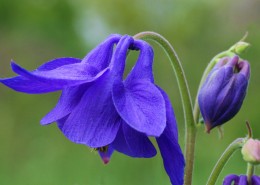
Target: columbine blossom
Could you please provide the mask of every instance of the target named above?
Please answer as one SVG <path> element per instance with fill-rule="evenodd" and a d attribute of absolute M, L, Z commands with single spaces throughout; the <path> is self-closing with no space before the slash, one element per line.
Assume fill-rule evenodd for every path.
<path fill-rule="evenodd" d="M 223 185 L 248 185 L 247 178 L 247 176 L 246 175 L 242 175 L 238 176 L 238 175 L 231 174 L 231 175 L 226 176 L 223 182 Z M 260 185 L 260 176 L 254 175 L 253 175 L 251 179 L 251 185 Z"/>
<path fill-rule="evenodd" d="M 41 120 L 41 124 L 46 125 L 56 121 L 59 128 L 66 137 L 73 142 L 86 145 L 99 151 L 101 157 L 106 164 L 114 150 L 125 154 L 132 157 L 152 157 L 156 155 L 156 149 L 150 141 L 148 136 L 155 136 L 163 159 L 165 168 L 173 185 L 183 185 L 184 158 L 178 143 L 178 135 L 176 122 L 173 110 L 169 99 L 164 91 L 154 84 L 154 80 L 152 71 L 153 55 L 153 51 L 150 45 L 143 41 L 139 40 L 135 40 L 129 36 L 112 35 L 88 54 L 85 58 L 81 59 L 71 58 L 59 58 L 46 63 L 33 71 L 27 71 L 13 62 L 11 64 L 13 71 L 20 75 L 12 78 L 1 79 L 1 82 L 7 86 L 17 91 L 34 94 L 45 93 L 62 90 L 62 94 L 55 108 L 50 112 Z M 140 50 L 139 57 L 135 65 L 124 81 L 123 77 L 127 53 L 130 50 Z"/>
<path fill-rule="evenodd" d="M 214 67 L 208 76 L 206 80 L 200 90 L 198 98 L 201 113 L 205 122 L 207 132 L 210 132 L 211 129 L 224 123 L 228 121 L 235 116 L 241 107 L 246 94 L 249 79 L 250 75 L 250 67 L 248 61 L 239 61 L 239 56 L 235 56 L 232 58 L 226 57 L 221 59 Z"/>

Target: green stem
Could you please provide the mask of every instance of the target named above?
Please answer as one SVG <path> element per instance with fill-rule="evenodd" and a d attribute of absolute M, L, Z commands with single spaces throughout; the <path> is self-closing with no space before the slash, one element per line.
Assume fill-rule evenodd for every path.
<path fill-rule="evenodd" d="M 252 176 L 254 173 L 254 165 L 250 163 L 248 163 L 247 166 L 247 177 L 248 185 L 251 185 L 252 184 L 251 180 Z"/>
<path fill-rule="evenodd" d="M 217 162 L 208 180 L 207 185 L 215 185 L 216 181 L 217 181 L 218 177 L 221 172 L 223 168 L 230 158 L 234 152 L 241 148 L 243 144 L 245 139 L 243 138 L 238 138 L 229 145 Z"/>
<path fill-rule="evenodd" d="M 192 105 L 190 94 L 188 86 L 183 69 L 182 68 L 181 63 L 174 49 L 168 41 L 162 36 L 154 32 L 141 32 L 134 36 L 135 39 L 145 39 L 154 41 L 161 46 L 166 53 L 169 58 L 171 62 L 171 65 L 175 73 L 181 97 L 183 107 L 185 124 L 185 156 L 186 162 L 184 182 L 185 185 L 191 185 L 192 181 L 192 176 L 194 161 L 195 142 L 196 136 L 196 129 L 194 120 L 193 116 Z"/>

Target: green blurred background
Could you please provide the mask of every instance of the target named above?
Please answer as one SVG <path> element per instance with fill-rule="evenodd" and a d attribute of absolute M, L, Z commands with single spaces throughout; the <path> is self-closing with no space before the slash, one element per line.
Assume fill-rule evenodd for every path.
<path fill-rule="evenodd" d="M 219 139 L 217 130 L 213 130 L 210 135 L 206 134 L 203 127 L 199 131 L 197 140 L 194 185 L 204 185 L 215 163 L 228 144 L 238 137 L 246 136 L 245 120 L 249 120 L 254 130 L 254 136 L 259 139 L 260 133 L 259 115 L 260 95 L 260 89 L 259 85 L 260 73 L 256 70 L 260 69 L 260 0 L 220 0 L 216 1 L 200 0 L 134 0 L 130 1 L 118 0 L 101 1 L 79 0 L 54 0 L 50 1 L 42 0 L 0 0 L 0 77 L 13 76 L 9 66 L 11 58 L 27 69 L 32 69 L 53 58 L 68 56 L 82 58 L 94 47 L 111 33 L 129 34 L 133 35 L 139 32 L 149 30 L 158 32 L 167 38 L 174 46 L 183 64 L 193 99 L 196 94 L 198 84 L 203 70 L 211 58 L 216 54 L 226 49 L 241 38 L 247 30 L 249 34 L 247 41 L 251 43 L 252 47 L 243 57 L 251 62 L 252 72 L 248 93 L 241 110 L 237 116 L 224 126 L 225 135 L 223 139 Z M 170 185 L 169 180 L 163 168 L 162 160 L 159 153 L 154 159 L 134 159 L 118 153 L 114 154 L 111 161 L 108 165 L 103 165 L 98 155 L 83 145 L 77 145 L 67 140 L 57 128 L 55 124 L 43 127 L 39 124 L 39 120 L 56 104 L 60 92 L 42 95 L 29 95 L 15 92 L 0 84 L 0 184 L 7 185 L 148 185 Z M 183 149 L 184 135 L 183 114 L 175 78 L 165 55 L 159 47 L 153 44 L 155 51 L 155 62 L 154 66 L 156 82 L 166 90 L 170 96 L 174 107 L 178 122 L 180 141 Z M 237 152 L 229 162 L 218 181 L 220 185 L 224 176 L 229 173 L 244 174 L 246 170 L 246 164 L 242 160 L 240 152 Z M 137 56 L 133 54 L 129 58 L 127 66 L 130 70 Z M 255 172 L 260 175 L 259 167 Z"/>

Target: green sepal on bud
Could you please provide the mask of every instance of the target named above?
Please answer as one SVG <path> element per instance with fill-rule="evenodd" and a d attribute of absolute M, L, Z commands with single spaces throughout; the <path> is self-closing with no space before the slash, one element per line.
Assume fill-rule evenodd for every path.
<path fill-rule="evenodd" d="M 229 50 L 230 51 L 238 55 L 240 55 L 244 53 L 250 46 L 250 44 L 246 42 L 242 41 L 240 41 L 238 42 L 232 46 Z"/>
<path fill-rule="evenodd" d="M 254 165 L 256 165 L 260 164 L 260 141 L 255 139 L 250 138 L 250 139 L 247 140 L 242 148 L 241 152 L 243 156 L 243 158 L 245 161 Z"/>

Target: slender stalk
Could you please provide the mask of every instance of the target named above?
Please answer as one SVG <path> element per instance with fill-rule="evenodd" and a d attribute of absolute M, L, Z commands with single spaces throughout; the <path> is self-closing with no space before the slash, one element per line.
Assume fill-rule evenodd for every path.
<path fill-rule="evenodd" d="M 248 163 L 247 166 L 247 177 L 248 185 L 251 185 L 252 184 L 251 180 L 252 176 L 254 173 L 254 165 L 250 163 Z"/>
<path fill-rule="evenodd" d="M 206 185 L 215 185 L 216 182 L 223 168 L 226 164 L 234 152 L 241 148 L 243 144 L 245 139 L 243 138 L 238 138 L 229 145 L 224 152 L 217 162 L 208 180 Z"/>
<path fill-rule="evenodd" d="M 192 176 L 194 161 L 195 142 L 196 136 L 196 129 L 194 120 L 193 116 L 192 105 L 190 94 L 188 86 L 183 69 L 182 68 L 180 60 L 177 55 L 177 54 L 174 49 L 168 41 L 162 36 L 157 33 L 153 32 L 141 32 L 134 36 L 135 39 L 145 39 L 154 41 L 161 46 L 166 53 L 169 58 L 171 62 L 171 65 L 175 73 L 181 97 L 183 107 L 185 124 L 185 153 L 186 165 L 185 170 L 184 185 L 191 185 L 192 181 Z"/>
<path fill-rule="evenodd" d="M 246 125 L 248 132 L 248 137 L 247 135 L 248 139 L 249 139 L 253 137 L 253 132 L 251 127 L 249 121 L 246 121 Z"/>

